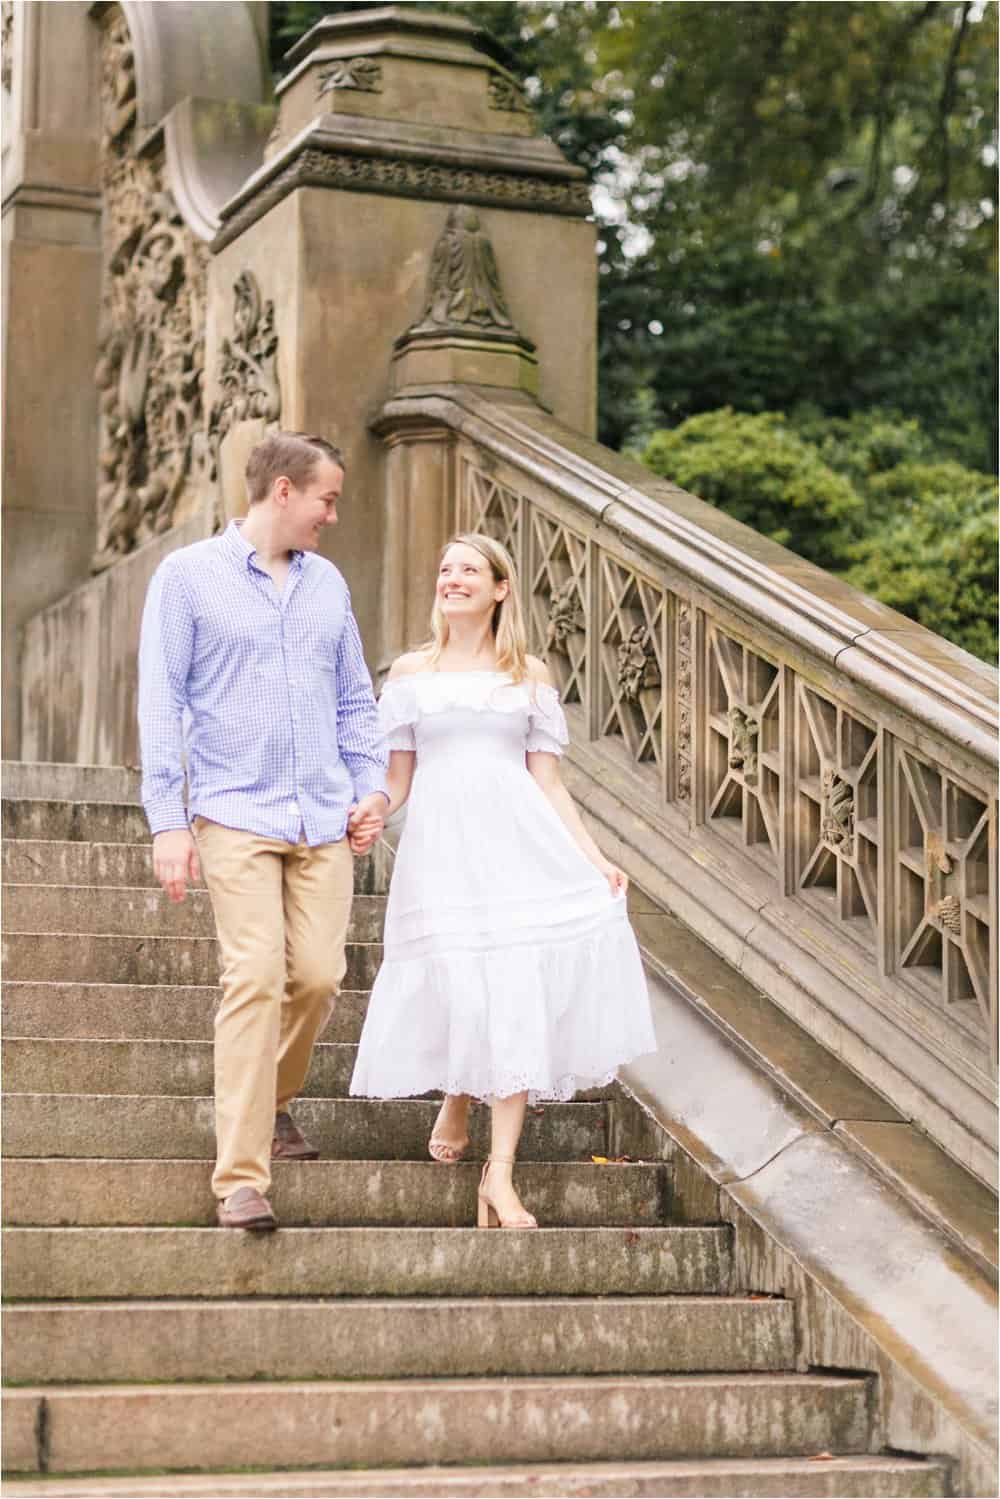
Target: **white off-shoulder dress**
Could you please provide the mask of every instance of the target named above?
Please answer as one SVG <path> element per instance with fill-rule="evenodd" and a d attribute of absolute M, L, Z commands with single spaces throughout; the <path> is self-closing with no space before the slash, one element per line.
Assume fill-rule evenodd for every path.
<path fill-rule="evenodd" d="M 608 1082 L 626 1061 L 656 1049 L 643 970 L 623 898 L 613 896 L 606 880 L 581 850 L 526 766 L 526 750 L 561 754 L 569 736 L 556 690 L 494 672 L 419 673 L 387 682 L 379 701 L 379 718 L 390 748 L 417 751 L 412 789 L 387 901 L 383 961 L 371 994 L 350 1093 L 383 1099 L 437 1091 L 500 1098 L 525 1090 L 535 1099 L 568 1099 L 580 1090 Z"/>

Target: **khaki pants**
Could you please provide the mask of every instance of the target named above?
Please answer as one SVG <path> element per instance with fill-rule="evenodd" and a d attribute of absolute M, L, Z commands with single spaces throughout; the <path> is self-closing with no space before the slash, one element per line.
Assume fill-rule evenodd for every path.
<path fill-rule="evenodd" d="M 265 1194 L 270 1184 L 270 1152 L 276 1111 L 289 1107 L 305 1080 L 315 1042 L 329 1019 L 346 970 L 346 939 L 353 893 L 353 860 L 347 840 L 315 847 L 256 836 L 195 817 L 193 830 L 214 912 L 221 953 L 223 997 L 215 1020 L 215 1096 L 217 1160 L 211 1186 L 219 1199 L 248 1184 Z"/>

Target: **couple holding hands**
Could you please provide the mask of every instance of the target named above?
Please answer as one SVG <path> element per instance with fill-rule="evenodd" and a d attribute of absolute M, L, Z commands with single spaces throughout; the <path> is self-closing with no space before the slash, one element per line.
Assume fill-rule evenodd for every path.
<path fill-rule="evenodd" d="M 396 660 L 376 705 L 345 581 L 317 551 L 322 529 L 336 523 L 345 465 L 339 450 L 321 437 L 278 431 L 254 448 L 247 466 L 248 514 L 219 535 L 169 554 L 149 583 L 140 642 L 139 716 L 145 809 L 152 832 L 155 875 L 173 902 L 203 875 L 211 897 L 222 960 L 222 998 L 215 1022 L 216 1164 L 212 1181 L 221 1226 L 261 1230 L 277 1226 L 268 1198 L 272 1158 L 316 1159 L 289 1112 L 344 979 L 355 856 L 371 848 L 389 815 L 410 802 L 386 905 L 383 962 L 372 990 L 351 1084 L 351 1094 L 390 1099 L 441 1091 L 445 1096 L 427 1148 L 435 1161 L 456 1163 L 468 1149 L 468 1114 L 474 1098 L 491 1105 L 491 1147 L 477 1195 L 480 1227 L 535 1228 L 513 1185 L 512 1171 L 528 1099 L 564 1099 L 610 1080 L 622 1063 L 656 1048 L 641 961 L 624 905 L 627 880 L 591 840 L 559 776 L 558 762 L 568 738 L 563 711 L 544 664 L 528 654 L 512 561 L 503 547 L 483 534 L 456 536 L 441 553 L 429 644 Z"/>

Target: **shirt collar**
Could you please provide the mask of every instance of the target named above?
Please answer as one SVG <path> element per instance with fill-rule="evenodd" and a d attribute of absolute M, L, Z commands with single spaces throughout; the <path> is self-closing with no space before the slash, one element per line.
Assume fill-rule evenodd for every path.
<path fill-rule="evenodd" d="M 230 521 L 223 535 L 223 541 L 236 556 L 250 562 L 256 555 L 258 550 L 244 538 L 239 521 L 235 520 Z M 306 556 L 305 552 L 294 548 L 290 554 L 293 565 L 302 565 Z"/>

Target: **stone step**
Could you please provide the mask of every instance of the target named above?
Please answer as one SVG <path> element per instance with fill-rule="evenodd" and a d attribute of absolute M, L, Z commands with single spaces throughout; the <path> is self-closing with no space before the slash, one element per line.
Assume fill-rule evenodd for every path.
<path fill-rule="evenodd" d="M 947 1462 L 895 1456 L 828 1456 L 801 1458 L 744 1458 L 578 1464 L 537 1463 L 502 1467 L 379 1469 L 352 1472 L 324 1471 L 111 1478 L 20 1478 L 7 1492 L 45 1499 L 273 1499 L 439 1499 L 608 1499 L 730 1499 L 738 1494 L 753 1499 L 936 1499 L 951 1492 Z"/>
<path fill-rule="evenodd" d="M 159 888 L 153 872 L 150 844 L 110 843 L 95 843 L 75 841 L 7 839 L 2 849 L 2 875 L 4 883 L 82 886 L 107 885 L 137 888 Z"/>
<path fill-rule="evenodd" d="M 426 1228 L 283 1228 L 273 1234 L 249 1234 L 212 1228 L 20 1228 L 4 1230 L 4 1295 L 9 1301 L 184 1298 L 364 1296 L 401 1297 L 703 1295 L 729 1291 L 730 1231 L 726 1226 L 668 1226 L 651 1228 L 543 1228 L 524 1232 Z"/>
<path fill-rule="evenodd" d="M 110 802 L 22 798 L 4 798 L 2 805 L 2 825 L 4 839 L 114 843 L 149 843 L 151 839 L 144 811 L 140 805 Z"/>
<path fill-rule="evenodd" d="M 133 767 L 78 765 L 69 763 L 5 760 L 0 765 L 3 798 L 46 798 L 66 800 L 139 803 L 141 773 Z"/>
<path fill-rule="evenodd" d="M 215 938 L 215 923 L 208 891 L 191 889 L 182 903 L 172 903 L 161 890 L 100 885 L 90 886 L 31 884 L 9 884 L 3 892 L 3 929 L 5 933 L 128 934 L 154 938 Z M 386 898 L 360 895 L 354 898 L 348 938 L 354 942 L 381 941 Z"/>
<path fill-rule="evenodd" d="M 4 1396 L 6 1468 L 29 1471 L 37 1465 L 35 1432 L 43 1399 L 49 1467 L 59 1471 L 277 1466 L 320 1464 L 343 1467 L 369 1464 L 376 1451 L 383 1464 L 591 1461 L 862 1452 L 869 1441 L 868 1382 L 863 1378 L 793 1374 L 746 1374 L 507 1379 L 316 1382 L 310 1383 L 27 1388 Z"/>
<path fill-rule="evenodd" d="M 180 1040 L 130 1040 L 6 1037 L 4 1045 L 3 1091 L 20 1093 L 152 1095 L 199 1096 L 212 1093 L 214 1085 L 214 1050 L 211 1042 Z M 302 1096 L 348 1098 L 358 1046 L 350 1043 L 322 1043 L 316 1047 Z M 619 1086 L 612 1084 L 578 1093 L 579 1100 L 599 1101 L 621 1095 Z M 420 1097 L 441 1097 L 440 1093 L 428 1092 Z"/>
<path fill-rule="evenodd" d="M 3 1032 L 8 1036 L 43 1038 L 205 1040 L 212 1039 L 214 1018 L 221 991 L 216 985 L 135 985 L 123 984 L 8 981 L 1 985 Z M 355 1042 L 359 1038 L 368 1000 L 368 990 L 343 989 L 323 1035 L 325 1041 Z"/>
<path fill-rule="evenodd" d="M 220 970 L 217 944 L 214 938 L 92 934 L 85 935 L 41 932 L 8 934 L 3 939 L 4 969 L 7 980 L 60 982 L 198 986 L 217 984 Z M 370 989 L 382 957 L 381 943 L 348 942 L 345 988 Z"/>
<path fill-rule="evenodd" d="M 13 1093 L 6 1096 L 4 1107 L 4 1155 L 18 1157 L 113 1157 L 133 1159 L 202 1159 L 215 1155 L 214 1108 L 211 1097 Z M 345 1159 L 426 1159 L 426 1144 L 439 1106 L 429 1100 L 302 1099 L 295 1105 L 295 1121 L 324 1156 Z M 518 1156 L 525 1160 L 589 1160 L 592 1155 L 607 1155 L 608 1103 L 551 1104 L 528 1111 Z M 488 1150 L 489 1116 L 487 1109 L 476 1109 L 469 1120 L 473 1152 L 483 1158 Z"/>
<path fill-rule="evenodd" d="M 137 1160 L 7 1159 L 2 1174 L 4 1222 L 17 1226 L 82 1226 L 215 1225 L 215 1210 L 210 1185 L 213 1161 L 159 1161 L 151 1172 L 149 1162 Z M 283 1226 L 414 1226 L 467 1227 L 474 1222 L 480 1165 L 476 1160 L 449 1167 L 427 1159 L 420 1161 L 347 1161 L 275 1162 L 270 1199 Z M 671 1174 L 664 1164 L 524 1163 L 517 1167 L 517 1182 L 531 1210 L 548 1226 L 655 1226 L 667 1220 Z"/>
<path fill-rule="evenodd" d="M 124 1383 L 215 1380 L 383 1379 L 775 1371 L 795 1368 L 794 1304 L 774 1297 L 646 1297 L 458 1299 L 281 1300 L 66 1303 L 7 1307 L 4 1316 L 4 1380 L 9 1384 Z"/>

